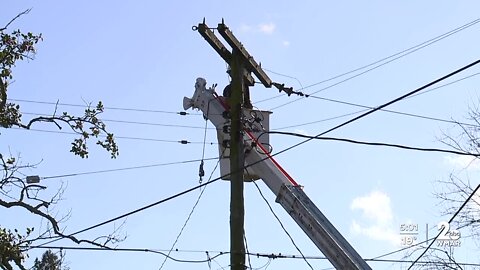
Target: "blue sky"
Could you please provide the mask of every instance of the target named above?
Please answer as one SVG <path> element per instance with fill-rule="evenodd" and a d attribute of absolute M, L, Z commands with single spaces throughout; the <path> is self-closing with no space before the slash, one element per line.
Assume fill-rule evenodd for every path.
<path fill-rule="evenodd" d="M 128 108 L 175 112 L 182 110 L 182 98 L 193 94 L 195 79 L 203 76 L 209 84 L 218 83 L 220 91 L 228 82 L 225 63 L 192 27 L 206 18 L 207 25 L 214 27 L 222 18 L 251 54 L 267 69 L 290 77 L 269 73 L 272 79 L 298 88 L 316 83 L 373 62 L 428 40 L 477 19 L 480 8 L 478 1 L 403 1 L 335 2 L 245 1 L 237 8 L 220 1 L 182 3 L 171 1 L 7 1 L 0 12 L 0 24 L 4 24 L 18 13 L 28 8 L 33 10 L 10 27 L 43 34 L 44 41 L 39 44 L 36 60 L 19 63 L 14 71 L 15 80 L 8 93 L 11 99 L 82 104 L 101 100 L 107 107 Z M 432 192 L 440 187 L 436 181 L 447 179 L 449 174 L 462 168 L 469 161 L 451 155 L 355 145 L 338 142 L 313 141 L 279 155 L 277 159 L 339 230 L 364 258 L 371 258 L 399 248 L 392 239 L 398 236 L 400 223 L 411 222 L 433 227 L 444 218 Z M 58 216 L 71 215 L 64 224 L 65 232 L 73 232 L 175 194 L 198 184 L 198 162 L 185 164 L 45 180 L 49 193 L 53 194 L 63 182 L 66 187 L 62 202 L 51 211 Z M 0 150 L 20 154 L 25 163 L 40 163 L 30 174 L 47 176 L 198 159 L 202 158 L 202 144 L 182 144 L 138 139 L 119 139 L 120 157 L 110 161 L 108 154 L 92 147 L 90 159 L 82 160 L 68 153 L 71 135 L 35 131 L 3 130 L 0 139 Z M 373 106 L 380 105 L 478 59 L 479 25 L 473 26 L 377 69 L 317 94 L 322 97 Z M 172 252 L 173 257 L 186 259 L 206 259 L 204 251 L 227 251 L 229 247 L 229 182 L 221 181 L 208 186 L 175 248 L 192 252 Z M 457 132 L 453 124 L 378 112 L 329 134 L 333 136 L 368 141 L 395 143 L 423 147 L 446 148 L 439 140 L 445 132 Z M 118 247 L 169 250 L 198 196 L 197 191 L 129 217 L 121 231 L 129 236 Z M 201 115 L 180 116 L 175 114 L 106 109 L 103 119 L 152 123 L 158 125 L 132 124 L 105 121 L 117 136 L 173 141 L 184 140 L 203 142 L 205 123 Z M 464 121 L 469 107 L 477 103 L 479 75 L 396 104 L 390 109 L 427 116 Z M 246 218 L 246 234 L 249 250 L 253 252 L 298 254 L 252 183 L 245 185 Z M 72 269 L 158 269 L 164 258 L 159 255 L 144 253 L 115 253 L 99 251 L 68 251 L 66 259 Z M 309 98 L 273 110 L 270 121 L 272 129 L 316 121 L 356 111 L 355 107 Z M 304 254 L 316 256 L 322 255 L 284 211 L 264 184 L 259 182 L 260 187 L 280 219 Z M 278 91 L 257 85 L 250 90 L 254 107 L 269 110 L 297 98 L 284 96 L 263 102 L 255 102 L 278 95 Z M 46 225 L 23 211 L 0 209 L 0 225 L 7 226 Z M 285 129 L 289 131 L 315 135 L 348 119 L 343 118 Z M 269 269 L 309 269 L 303 260 L 281 259 L 271 261 Z M 25 113 L 52 114 L 54 105 L 20 102 Z M 299 142 L 299 138 L 271 135 L 270 140 L 275 152 Z M 477 262 L 474 243 L 467 243 L 458 250 L 459 261 Z M 205 157 L 218 156 L 215 131 L 208 129 Z M 208 269 L 208 264 L 192 264 L 167 261 L 163 269 Z M 115 225 L 111 224 L 80 235 L 90 239 L 112 231 Z M 405 265 L 386 263 L 370 263 L 374 269 L 399 269 Z M 478 167 L 471 166 L 465 172 L 475 186 L 478 182 Z M 212 270 L 228 266 L 228 256 L 221 256 L 212 263 Z M 309 94 L 347 77 L 342 77 L 304 90 Z M 480 71 L 476 66 L 444 83 L 451 82 Z M 311 260 L 316 270 L 331 267 L 327 261 Z M 252 267 L 257 268 L 267 263 L 267 259 L 252 258 Z M 59 110 L 82 113 L 78 107 L 60 106 Z M 216 162 L 209 161 L 204 168 L 209 176 Z M 54 126 L 40 125 L 36 129 L 57 131 Z M 191 126 L 187 128 L 161 126 L 157 124 Z M 38 256 L 43 251 L 31 251 L 31 257 Z M 73 246 L 67 240 L 56 245 Z M 388 258 L 399 259 L 402 253 Z M 219 177 L 218 169 L 212 176 Z"/>

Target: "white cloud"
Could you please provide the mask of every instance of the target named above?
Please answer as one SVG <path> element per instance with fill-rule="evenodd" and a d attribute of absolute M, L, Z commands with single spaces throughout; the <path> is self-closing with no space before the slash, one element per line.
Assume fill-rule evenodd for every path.
<path fill-rule="evenodd" d="M 289 47 L 290 46 L 290 42 L 286 40 L 282 42 L 282 45 L 286 47 Z"/>
<path fill-rule="evenodd" d="M 390 199 L 387 194 L 379 191 L 373 191 L 366 196 L 362 197 L 358 197 L 353 200 L 351 204 L 351 209 L 353 210 L 360 209 L 367 218 L 372 219 L 378 223 L 383 224 L 387 224 L 393 220 L 393 215 L 390 203 Z"/>
<path fill-rule="evenodd" d="M 274 23 L 270 22 L 271 23 L 267 23 L 259 24 L 258 26 L 258 30 L 263 33 L 267 34 L 271 34 L 275 31 L 276 25 Z"/>
<path fill-rule="evenodd" d="M 361 217 L 363 225 L 355 220 L 352 221 L 351 230 L 353 233 L 366 236 L 374 240 L 386 241 L 396 246 L 400 244 L 400 238 L 398 233 L 393 228 L 393 214 L 390 197 L 386 193 L 375 190 L 365 196 L 354 198 L 350 206 L 352 210 L 361 210 Z"/>
<path fill-rule="evenodd" d="M 453 166 L 458 169 L 459 169 L 480 170 L 480 161 L 478 158 L 469 156 L 453 156 L 455 157 L 450 156 L 446 156 L 445 158 L 445 162 L 449 165 Z"/>

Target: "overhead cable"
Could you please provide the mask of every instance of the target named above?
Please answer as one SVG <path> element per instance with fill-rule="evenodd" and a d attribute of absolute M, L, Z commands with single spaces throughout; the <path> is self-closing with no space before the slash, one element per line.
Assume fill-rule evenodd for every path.
<path fill-rule="evenodd" d="M 358 116 L 354 117 L 349 120 L 344 122 L 314 136 L 303 141 L 293 145 L 278 152 L 270 156 L 274 156 L 290 150 L 312 140 L 316 137 L 320 137 L 324 135 L 340 128 L 358 120 L 373 113 L 391 105 L 406 98 L 419 92 L 448 78 L 453 76 L 474 66 L 480 63 L 480 59 L 473 62 L 446 75 L 427 84 L 405 94 L 373 109 L 367 111 Z"/>
<path fill-rule="evenodd" d="M 139 137 L 121 136 L 114 135 L 115 140 L 116 139 L 123 139 L 132 140 L 149 141 L 158 142 L 169 143 L 190 144 L 203 144 L 203 142 L 195 141 L 191 141 L 183 139 L 181 140 L 171 140 L 152 138 Z M 70 132 L 54 130 L 48 130 L 36 129 L 10 128 L 13 130 L 33 131 L 37 132 L 50 133 L 62 134 L 71 135 L 78 135 L 78 134 L 74 132 Z M 212 145 L 218 145 L 218 142 L 207 142 L 207 144 Z M 97 136 L 100 137 L 105 137 L 105 136 L 101 134 Z"/>
<path fill-rule="evenodd" d="M 298 133 L 291 132 L 271 131 L 265 133 L 272 134 L 276 134 L 292 136 L 304 138 L 321 140 L 336 141 L 346 142 L 356 144 L 366 145 L 373 146 L 380 146 L 398 148 L 407 150 L 411 150 L 427 152 L 437 152 L 469 156 L 480 157 L 480 154 L 471 153 L 445 149 L 429 148 L 413 147 L 404 145 L 376 142 L 368 142 L 355 140 L 351 139 L 330 137 L 325 137 L 311 136 Z"/>
<path fill-rule="evenodd" d="M 175 165 L 182 164 L 192 163 L 200 161 L 200 159 L 197 159 L 193 160 L 189 160 L 172 162 L 152 164 L 148 165 L 144 165 L 128 167 L 111 169 L 92 171 L 81 172 L 65 174 L 49 176 L 40 177 L 41 180 L 47 179 L 64 178 L 69 177 L 73 177 L 85 175 L 98 174 L 114 172 L 120 171 L 131 170 L 142 169 L 156 167 Z M 218 160 L 218 156 L 213 158 L 204 158 L 203 160 L 207 161 L 212 160 Z"/>
<path fill-rule="evenodd" d="M 66 246 L 30 246 L 31 249 L 52 249 L 65 250 L 88 251 L 117 252 L 137 252 L 154 253 L 166 256 L 165 249 L 133 248 L 112 248 L 88 247 Z M 250 252 L 247 254 L 254 257 L 258 257 L 274 259 L 303 259 L 301 255 L 289 254 L 274 252 L 269 253 L 263 252 Z M 231 253 L 228 251 L 220 251 L 198 250 L 174 250 L 174 252 L 185 253 L 204 253 L 217 254 L 216 256 L 212 256 L 211 259 Z M 409 263 L 413 262 L 412 260 L 386 259 L 377 259 L 373 258 L 371 259 L 365 259 L 366 261 L 392 263 Z M 452 265 L 456 263 L 449 262 L 420 261 L 416 263 L 426 265 L 430 264 L 437 265 Z M 178 262 L 197 263 L 207 262 L 207 260 L 190 260 L 176 259 L 173 257 L 168 258 Z M 327 260 L 327 258 L 323 256 L 306 255 L 305 257 L 310 260 Z M 456 264 L 464 266 L 480 266 L 479 263 L 458 262 Z"/>
<path fill-rule="evenodd" d="M 429 46 L 450 36 L 471 27 L 480 22 L 480 17 L 470 22 L 447 32 L 428 40 L 404 50 L 378 60 L 371 63 L 352 70 L 332 77 L 310 85 L 309 85 L 298 90 L 303 90 L 326 82 L 331 81 L 344 76 L 367 68 L 373 66 L 375 66 L 364 71 L 359 73 L 342 80 L 338 82 L 310 93 L 312 95 L 317 93 L 328 89 L 345 82 L 360 76 L 378 68 L 401 58 L 419 50 Z M 272 108 L 271 110 L 279 108 L 287 105 L 302 99 L 302 97 Z M 258 103 L 277 98 L 283 95 L 279 95 L 258 101 L 255 103 Z"/>
<path fill-rule="evenodd" d="M 221 179 L 221 176 L 210 181 L 196 186 L 166 198 L 150 204 L 136 209 L 123 214 L 118 216 L 96 224 L 81 230 L 77 231 L 73 233 L 69 234 L 69 236 L 73 236 L 82 233 L 96 228 L 110 223 L 129 216 L 148 209 L 176 198 L 208 185 L 213 183 Z M 60 237 L 57 238 L 42 244 L 39 246 L 44 246 L 57 241 L 61 239 Z"/>
<path fill-rule="evenodd" d="M 201 115 L 199 114 L 194 114 L 183 111 L 167 111 L 163 110 L 145 109 L 135 108 L 115 107 L 104 107 L 104 109 L 109 110 L 131 111 L 138 112 L 158 113 L 169 114 L 176 114 L 184 116 L 187 115 Z M 75 104 L 67 103 L 53 102 L 41 101 L 22 99 L 13 99 L 9 98 L 8 100 L 10 101 L 17 102 L 32 103 L 41 104 L 53 105 L 57 106 L 78 107 L 84 108 L 90 106 L 87 104 Z"/>

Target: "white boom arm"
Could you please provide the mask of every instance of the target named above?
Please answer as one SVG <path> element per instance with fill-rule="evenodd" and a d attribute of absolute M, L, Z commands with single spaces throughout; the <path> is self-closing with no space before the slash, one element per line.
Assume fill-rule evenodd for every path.
<path fill-rule="evenodd" d="M 333 265 L 338 269 L 371 269 L 368 265 L 307 196 L 302 189 L 290 176 L 273 158 L 270 154 L 267 133 L 259 138 L 264 128 L 262 122 L 267 119 L 258 116 L 265 115 L 258 111 L 245 110 L 247 126 L 244 131 L 244 138 L 247 151 L 245 157 L 245 175 L 246 181 L 261 178 L 277 197 L 275 201 L 282 205 L 289 214 Z M 206 79 L 198 78 L 195 85 L 195 92 L 192 99 L 185 97 L 183 104 L 185 110 L 192 108 L 199 109 L 215 125 L 220 145 L 221 158 L 225 159 L 228 155 L 228 146 L 223 142 L 227 142 L 229 137 L 228 132 L 228 106 L 224 98 L 217 95 L 213 88 L 206 89 Z M 225 161 L 220 167 L 229 165 Z M 224 175 L 223 179 L 230 179 Z M 254 147 L 250 147 L 253 141 Z"/>

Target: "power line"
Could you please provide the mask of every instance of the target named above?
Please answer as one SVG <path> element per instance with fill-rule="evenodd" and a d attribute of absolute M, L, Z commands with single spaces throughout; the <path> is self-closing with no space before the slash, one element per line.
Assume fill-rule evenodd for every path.
<path fill-rule="evenodd" d="M 190 212 L 186 219 L 170 249 L 167 254 L 168 256 L 170 255 L 181 236 L 188 223 L 192 216 L 203 194 L 206 189 L 206 187 L 201 190 L 201 191 Z M 211 181 L 212 177 L 218 166 L 220 162 L 223 155 L 223 152 L 218 158 L 218 160 L 208 179 L 207 183 Z M 160 269 L 162 269 L 168 257 L 165 257 L 165 258 L 160 267 Z M 204 159 L 202 157 L 202 163 Z"/>
<path fill-rule="evenodd" d="M 423 42 L 419 44 L 406 49 L 389 56 L 376 61 L 367 65 L 357 68 L 353 70 L 336 76 L 329 79 L 325 80 L 309 85 L 302 89 L 310 88 L 325 82 L 330 81 L 335 79 L 352 73 L 366 68 L 394 57 L 399 56 L 385 63 L 389 63 L 400 58 L 408 55 L 414 52 L 433 44 L 446 38 L 450 36 L 466 29 L 480 22 L 480 18 L 478 18 L 468 23 L 449 31 L 445 33 Z M 323 90 L 319 90 L 311 94 L 317 93 Z M 376 66 L 375 69 L 381 66 Z"/>
<path fill-rule="evenodd" d="M 358 114 L 374 108 L 374 107 L 338 100 L 325 98 L 322 97 L 305 95 L 305 96 L 327 101 L 343 104 L 358 107 L 366 108 L 365 110 L 361 110 L 324 119 L 297 124 L 282 127 L 275 130 L 279 130 L 308 125 L 324 122 L 336 119 L 345 117 L 351 115 Z M 435 121 L 451 123 L 464 125 L 468 126 L 479 127 L 476 125 L 449 120 L 421 115 L 402 112 L 390 110 L 380 110 L 383 111 L 403 115 Z M 412 98 L 416 96 L 420 95 L 442 88 L 459 82 L 470 78 L 475 76 L 480 75 L 480 73 L 477 73 L 470 75 L 440 86 L 436 87 L 420 92 L 407 98 Z"/>
<path fill-rule="evenodd" d="M 183 128 L 200 129 L 204 129 L 204 127 L 198 126 L 184 125 L 172 124 L 158 123 L 150 122 L 130 121 L 124 120 L 110 119 L 106 119 L 102 118 L 101 120 L 104 122 L 120 123 L 129 124 L 143 125 L 154 126 L 168 127 Z M 44 114 L 40 113 L 22 112 L 22 115 L 27 115 L 42 116 L 49 115 L 48 113 L 44 113 Z M 208 128 L 206 129 L 215 130 L 215 128 Z"/>
<path fill-rule="evenodd" d="M 54 249 L 65 250 L 88 251 L 124 252 L 137 252 L 154 253 L 166 256 L 167 249 L 130 248 L 111 248 L 89 247 L 65 246 L 30 246 L 31 249 Z M 301 255 L 286 254 L 280 253 L 251 252 L 250 252 L 247 255 L 272 259 L 303 259 Z M 227 251 L 193 250 L 174 250 L 174 252 L 183 253 L 217 253 L 217 255 L 210 258 L 211 259 L 217 258 L 220 256 L 231 253 Z M 384 259 L 377 259 L 373 258 L 364 260 L 374 262 L 399 263 L 411 263 L 413 260 Z M 446 265 L 454 264 L 456 263 L 451 262 L 418 261 L 419 264 L 439 264 Z M 183 260 L 170 257 L 170 259 L 181 262 L 190 262 L 195 263 L 208 262 L 208 260 Z M 310 260 L 327 260 L 327 258 L 323 256 L 306 256 L 304 257 Z M 458 262 L 456 264 L 465 266 L 480 266 L 480 263 L 474 263 Z"/>
<path fill-rule="evenodd" d="M 453 81 L 437 87 L 432 88 L 428 90 L 423 91 L 411 96 L 411 97 L 408 98 L 412 98 L 416 96 L 422 95 L 427 93 L 438 89 L 441 88 L 454 84 L 459 82 L 476 76 L 480 74 L 480 72 L 478 72 L 464 77 Z"/>
<path fill-rule="evenodd" d="M 373 66 L 373 67 L 362 72 L 349 77 L 336 83 L 320 89 L 309 94 L 315 94 L 319 92 L 323 91 L 367 73 L 412 53 L 429 46 L 450 36 L 466 29 L 480 22 L 480 17 L 470 22 L 447 32 L 409 48 L 396 53 L 378 60 L 366 65 L 321 81 L 307 86 L 298 90 L 303 90 L 326 82 L 331 81 L 344 76 L 364 69 Z M 299 98 L 273 108 L 271 110 L 279 108 L 288 105 L 303 98 Z M 283 95 L 278 95 L 273 97 L 258 101 L 258 103 L 277 98 Z M 375 67 L 376 64 L 380 64 Z"/>
<path fill-rule="evenodd" d="M 464 202 L 461 206 L 454 214 L 450 219 L 448 222 L 449 225 L 461 211 L 463 208 L 470 200 L 476 193 L 479 189 L 480 187 L 480 183 Z M 420 255 L 416 260 L 412 262 L 408 269 L 411 269 L 420 259 L 428 250 L 433 244 L 435 240 L 439 237 L 442 232 L 441 230 L 435 237 L 434 239 Z"/>
<path fill-rule="evenodd" d="M 381 111 L 402 115 L 419 118 L 430 120 L 457 124 L 461 124 L 467 126 L 478 127 L 478 125 L 474 125 L 455 121 L 432 117 L 415 114 L 407 113 L 399 111 L 390 110 L 382 109 Z M 310 97 L 316 99 L 337 103 L 347 105 L 364 108 L 369 109 L 373 109 L 374 107 L 359 104 L 355 103 L 349 102 L 333 99 L 311 95 L 306 95 L 306 97 Z M 420 95 L 442 88 L 459 82 L 472 77 L 476 76 L 480 74 L 480 72 L 459 79 L 449 83 L 418 93 L 407 98 L 412 98 L 416 96 Z"/>
<path fill-rule="evenodd" d="M 144 248 L 112 248 L 90 247 L 79 247 L 57 246 L 44 246 L 40 245 L 38 246 L 29 246 L 28 249 L 52 249 L 69 250 L 90 251 L 94 251 L 127 252 L 142 252 L 158 254 L 164 256 L 168 259 L 178 262 L 185 263 L 205 263 L 224 255 L 229 254 L 229 252 L 219 252 L 215 255 L 204 260 L 192 260 L 178 259 L 171 256 L 165 253 L 161 250 L 150 249 Z"/>
<path fill-rule="evenodd" d="M 416 114 L 409 113 L 398 111 L 382 109 L 381 111 L 387 112 L 395 114 L 418 118 L 435 121 L 447 123 L 460 124 L 468 126 L 476 127 L 480 126 L 476 125 L 465 123 L 444 119 Z M 332 99 L 314 96 L 310 96 L 313 98 L 342 104 L 347 105 L 364 108 L 371 109 L 375 108 L 373 107 L 359 104 L 348 102 Z"/>
<path fill-rule="evenodd" d="M 347 116 L 358 114 L 369 110 L 367 109 L 363 109 L 365 110 L 361 110 L 348 113 L 332 117 L 322 119 L 314 121 L 298 124 L 291 125 L 278 128 L 274 129 L 277 130 L 281 130 L 290 128 L 297 127 L 314 124 L 324 122 L 333 120 L 346 117 Z"/>
<path fill-rule="evenodd" d="M 191 192 L 197 189 L 204 187 L 217 181 L 221 179 L 221 176 L 210 181 L 196 186 L 166 198 L 134 210 L 121 215 L 102 222 L 96 224 L 81 230 L 74 232 L 68 236 L 73 236 L 99 227 L 115 221 L 129 216 L 145 210 L 158 205 L 166 202 L 181 196 Z M 39 246 L 44 246 L 57 241 L 61 239 L 59 238 L 52 240 L 42 244 Z"/>
<path fill-rule="evenodd" d="M 200 126 L 185 125 L 171 124 L 148 122 L 132 121 L 113 119 L 102 119 L 102 121 L 107 122 L 119 123 L 156 126 L 182 128 L 201 129 L 205 128 Z M 436 121 L 450 123 L 460 124 L 468 126 L 472 126 L 476 127 L 476 125 L 438 118 L 403 112 L 390 110 L 381 110 L 387 112 L 402 115 Z M 360 113 L 367 110 L 358 111 L 324 119 L 282 127 L 275 130 L 279 130 L 296 127 L 304 126 L 336 119 L 351 115 Z M 360 107 L 368 109 L 372 109 L 373 107 L 350 102 L 327 98 L 311 95 L 305 95 L 305 97 L 310 97 L 316 99 L 337 103 L 358 107 Z M 421 92 L 411 96 L 410 98 L 430 92 L 462 81 L 478 75 L 480 75 L 480 73 L 476 73 L 471 75 L 470 75 L 440 86 Z M 43 115 L 49 115 L 47 114 L 26 112 L 22 112 L 22 114 L 27 115 L 34 115 L 38 116 Z M 268 71 L 276 74 L 299 80 L 293 77 L 272 71 Z M 210 127 L 209 130 L 217 130 L 213 127 Z"/>
<path fill-rule="evenodd" d="M 179 112 L 173 111 L 160 110 L 146 109 L 135 108 L 115 107 L 104 107 L 104 109 L 111 110 L 127 111 L 142 112 L 155 113 L 172 114 L 183 115 L 181 116 L 190 115 L 202 115 L 200 114 L 194 113 L 190 113 L 183 111 L 177 111 Z M 18 99 L 10 99 L 10 98 L 7 100 L 15 102 L 33 103 L 37 104 L 56 105 L 71 107 L 79 107 L 83 108 L 88 107 L 88 104 L 76 104 L 55 102 L 39 101 L 34 100 Z"/>
<path fill-rule="evenodd" d="M 413 147 L 404 145 L 396 144 L 385 143 L 373 142 L 368 142 L 349 139 L 341 138 L 329 137 L 325 137 L 311 136 L 297 133 L 289 132 L 271 131 L 263 133 L 285 135 L 299 137 L 304 138 L 321 140 L 338 141 L 364 145 L 375 146 L 380 146 L 398 148 L 407 150 L 411 150 L 427 152 L 437 152 L 469 156 L 480 157 L 480 154 L 477 154 L 446 149 L 428 148 Z"/>
<path fill-rule="evenodd" d="M 144 141 L 149 141 L 158 142 L 169 143 L 190 144 L 203 144 L 203 142 L 195 141 L 191 141 L 183 139 L 181 140 L 169 140 L 153 138 L 138 137 L 122 136 L 116 136 L 115 134 L 114 138 L 119 139 L 135 140 Z M 78 135 L 77 133 L 73 132 L 60 131 L 56 130 L 52 130 L 32 129 L 33 128 L 27 129 L 13 127 L 9 129 L 16 130 L 31 131 L 47 133 L 65 134 L 68 135 Z M 218 145 L 218 142 L 207 142 L 207 144 L 214 145 Z M 100 134 L 98 137 L 104 137 L 106 136 Z"/>
<path fill-rule="evenodd" d="M 371 114 L 393 104 L 404 99 L 421 91 L 452 76 L 468 69 L 480 63 L 480 59 L 473 62 L 444 76 L 429 83 L 405 94 L 373 109 L 369 110 L 362 114 L 342 123 L 331 128 L 313 137 L 300 142 L 284 149 L 270 156 L 272 157 L 290 150 L 312 140 L 316 137 L 320 137 L 328 133 L 338 129 Z"/>
<path fill-rule="evenodd" d="M 264 70 L 274 74 L 285 77 L 293 79 L 297 81 L 301 88 L 302 89 L 304 89 L 303 85 L 299 79 L 295 77 L 288 75 L 280 73 L 264 68 L 262 69 Z M 281 94 L 276 97 L 280 96 L 284 96 Z M 260 100 L 259 102 L 261 102 Z"/>
<path fill-rule="evenodd" d="M 197 159 L 193 160 L 189 160 L 173 162 L 163 163 L 152 164 L 148 165 L 144 165 L 128 167 L 111 169 L 103 170 L 92 171 L 73 173 L 65 174 L 50 176 L 40 177 L 42 180 L 60 178 L 72 177 L 85 175 L 98 174 L 114 172 L 120 171 L 131 170 L 150 168 L 154 167 L 158 167 L 174 165 L 192 163 L 200 161 L 200 159 Z M 219 159 L 216 157 L 214 158 L 206 158 L 202 160 L 206 161 Z"/>
<path fill-rule="evenodd" d="M 428 87 L 446 79 L 452 76 L 480 63 L 480 60 L 477 60 L 463 67 L 429 83 L 405 94 L 380 106 L 366 112 L 362 114 L 325 131 L 315 136 L 315 137 L 319 137 L 342 127 L 360 119 L 368 115 L 386 107 L 399 101 L 407 97 L 415 94 Z M 78 231 L 71 235 L 72 236 L 98 227 L 109 223 L 133 214 L 144 210 L 154 206 L 185 194 L 209 184 L 216 182 L 224 176 L 219 176 L 221 177 L 216 178 L 209 182 L 197 186 L 167 198 L 154 203 L 135 210 L 117 217 L 92 226 L 88 228 Z M 251 164 L 244 166 L 239 170 L 243 170 L 246 168 L 254 165 L 267 159 L 270 159 L 275 156 L 290 150 L 314 139 L 313 138 L 309 138 L 303 141 L 286 148 L 274 154 L 270 155 Z M 44 244 L 45 245 L 58 240 L 56 239 Z M 231 174 L 232 172 L 228 173 Z"/>

